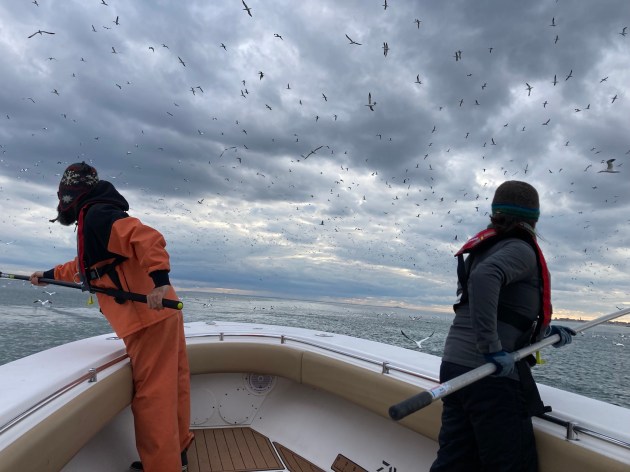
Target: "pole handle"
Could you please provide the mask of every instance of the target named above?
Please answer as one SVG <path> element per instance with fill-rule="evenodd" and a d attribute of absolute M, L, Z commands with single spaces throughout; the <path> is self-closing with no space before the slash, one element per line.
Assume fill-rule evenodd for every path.
<path fill-rule="evenodd" d="M 426 407 L 434 401 L 458 390 L 494 373 L 496 366 L 492 363 L 486 363 L 472 370 L 450 380 L 442 383 L 431 389 L 417 394 L 394 405 L 389 410 L 390 417 L 395 420 L 399 420 L 412 413 Z M 523 348 L 512 353 L 515 362 L 520 360 L 540 349 L 556 343 L 560 340 L 560 336 L 555 334 L 529 346 Z M 585 323 L 574 329 L 577 332 L 581 332 L 605 322 L 625 315 L 630 314 L 630 308 L 605 315 Z"/>
<path fill-rule="evenodd" d="M 423 391 L 399 403 L 394 405 L 389 408 L 389 416 L 393 419 L 397 421 L 429 405 L 433 402 L 434 398 L 430 391 Z"/>
<path fill-rule="evenodd" d="M 115 290 L 104 289 L 106 294 L 115 297 L 124 298 L 122 299 L 143 303 L 147 303 L 147 299 L 146 295 L 130 292 Z M 183 307 L 183 302 L 179 301 L 180 300 L 163 299 L 162 304 L 164 307 L 181 310 Z"/>
<path fill-rule="evenodd" d="M 147 303 L 146 295 L 114 289 L 109 289 L 91 286 L 89 290 L 86 285 L 52 279 L 44 278 L 39 278 L 40 283 L 56 285 L 70 288 L 79 289 L 83 291 L 89 291 L 92 293 L 102 293 L 110 296 L 132 301 L 144 303 Z M 183 303 L 179 300 L 163 299 L 161 304 L 165 307 L 180 310 L 183 308 Z M 30 281 L 30 276 L 19 275 L 15 274 L 9 274 L 0 272 L 0 278 L 5 278 Z"/>

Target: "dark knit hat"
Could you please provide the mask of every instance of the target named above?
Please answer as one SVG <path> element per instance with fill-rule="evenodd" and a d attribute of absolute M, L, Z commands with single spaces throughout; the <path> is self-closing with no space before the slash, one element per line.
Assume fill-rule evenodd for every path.
<path fill-rule="evenodd" d="M 537 221 L 540 215 L 539 202 L 539 197 L 535 188 L 526 182 L 512 180 L 504 182 L 496 189 L 492 204 L 492 211 L 493 215 L 500 214 L 504 214 L 531 220 Z"/>
<path fill-rule="evenodd" d="M 76 205 L 79 198 L 88 193 L 96 186 L 99 181 L 98 175 L 96 169 L 84 162 L 72 164 L 66 168 L 60 182 L 58 195 L 59 200 L 58 211 L 64 211 Z"/>

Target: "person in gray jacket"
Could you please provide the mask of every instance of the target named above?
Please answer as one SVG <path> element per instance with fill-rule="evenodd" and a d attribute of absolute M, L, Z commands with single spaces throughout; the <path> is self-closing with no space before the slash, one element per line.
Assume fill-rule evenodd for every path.
<path fill-rule="evenodd" d="M 440 371 L 440 382 L 445 382 L 489 362 L 497 366 L 495 373 L 443 398 L 442 424 L 439 436 L 439 452 L 430 472 L 479 471 L 533 472 L 539 470 L 531 417 L 545 411 L 530 370 L 531 360 L 514 361 L 510 353 L 546 336 L 560 334 L 560 340 L 553 347 L 569 344 L 575 332 L 569 328 L 550 324 L 551 312 L 549 275 L 543 254 L 537 244 L 535 228 L 540 213 L 538 192 L 529 183 L 518 181 L 506 181 L 496 189 L 492 204 L 491 222 L 488 228 L 469 240 L 458 253 L 458 301 L 454 306 L 455 316 L 446 340 Z"/>

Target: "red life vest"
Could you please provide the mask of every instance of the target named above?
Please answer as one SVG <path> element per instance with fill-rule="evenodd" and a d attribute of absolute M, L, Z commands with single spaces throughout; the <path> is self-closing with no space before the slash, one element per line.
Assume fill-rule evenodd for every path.
<path fill-rule="evenodd" d="M 521 232 L 521 234 L 510 234 L 505 236 L 512 237 L 517 237 L 529 243 L 534 250 L 537 258 L 539 277 L 542 282 L 541 299 L 541 307 L 532 339 L 537 340 L 546 327 L 550 324 L 552 312 L 550 278 L 548 268 L 543 254 L 534 236 Z M 482 249 L 486 249 L 503 239 L 494 228 L 489 228 L 478 233 L 467 241 L 455 255 L 459 259 L 458 264 L 458 276 L 465 294 L 467 291 L 466 284 L 461 282 L 466 278 L 463 258 L 463 254 L 476 252 Z"/>

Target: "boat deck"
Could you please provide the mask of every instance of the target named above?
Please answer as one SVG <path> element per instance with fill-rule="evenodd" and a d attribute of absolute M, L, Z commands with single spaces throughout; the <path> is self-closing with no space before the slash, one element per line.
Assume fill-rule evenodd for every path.
<path fill-rule="evenodd" d="M 189 472 L 243 472 L 287 470 L 291 472 L 324 472 L 320 468 L 277 442 L 272 443 L 269 438 L 249 427 L 195 429 L 195 439 L 188 450 Z"/>

